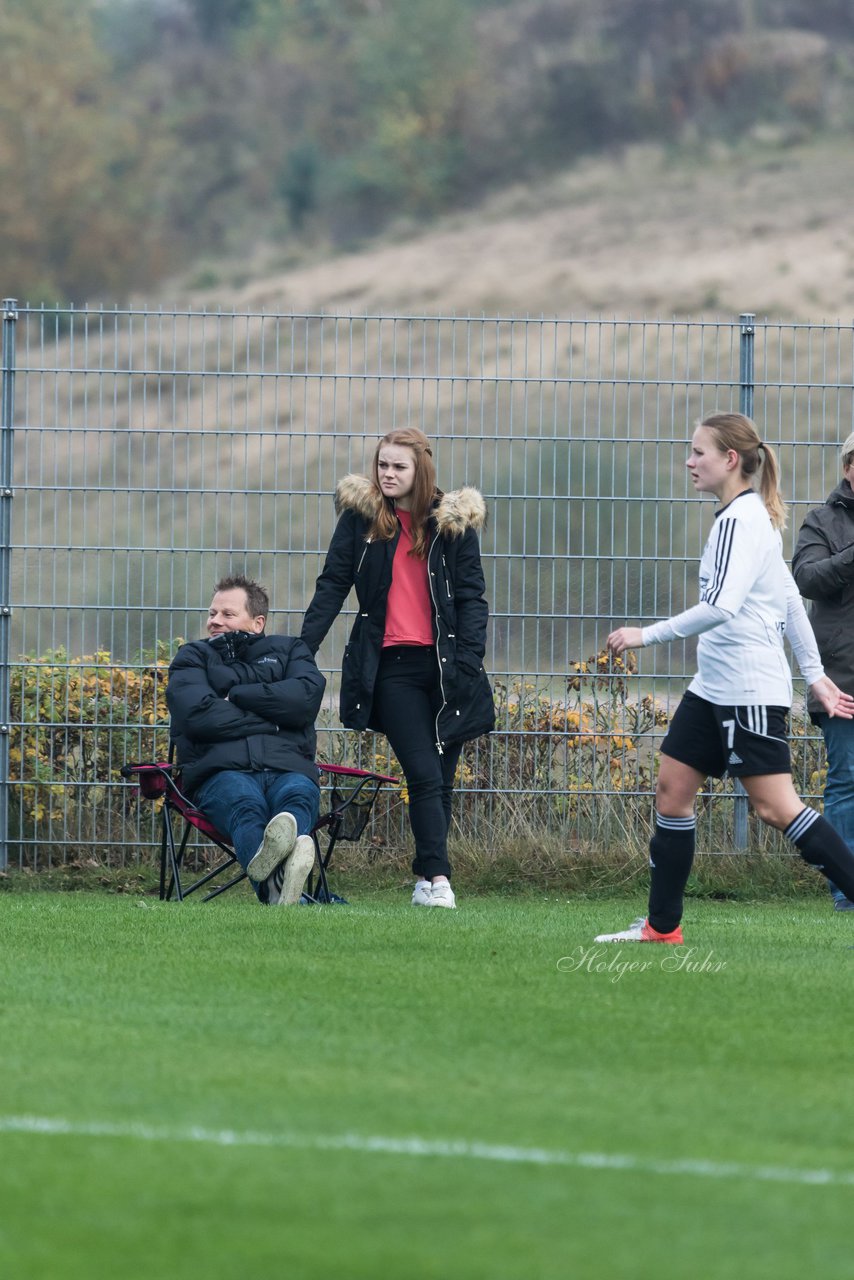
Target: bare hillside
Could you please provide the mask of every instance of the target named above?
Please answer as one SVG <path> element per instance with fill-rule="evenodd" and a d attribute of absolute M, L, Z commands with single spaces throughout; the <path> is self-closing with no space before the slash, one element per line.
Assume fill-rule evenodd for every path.
<path fill-rule="evenodd" d="M 774 319 L 849 320 L 854 312 L 854 157 L 840 143 L 786 148 L 771 138 L 764 145 L 755 139 L 743 155 L 720 150 L 700 157 L 672 159 L 658 149 L 638 148 L 617 159 L 587 163 L 538 188 L 520 187 L 504 191 L 477 210 L 449 218 L 422 232 L 399 233 L 358 252 L 326 256 L 318 252 L 289 267 L 276 264 L 276 250 L 258 251 L 252 264 L 217 264 L 217 287 L 201 292 L 176 281 L 176 294 L 215 306 L 272 310 L 535 315 L 728 316 L 746 310 Z"/>

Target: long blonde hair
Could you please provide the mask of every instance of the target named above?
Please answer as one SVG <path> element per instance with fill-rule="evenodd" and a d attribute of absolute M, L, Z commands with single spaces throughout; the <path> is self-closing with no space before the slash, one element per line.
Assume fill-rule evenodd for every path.
<path fill-rule="evenodd" d="M 378 443 L 372 463 L 371 477 L 380 500 L 376 516 L 369 534 L 371 539 L 390 540 L 397 536 L 398 524 L 393 501 L 385 497 L 379 485 L 378 461 L 381 449 L 386 445 L 402 446 L 412 451 L 415 467 L 415 475 L 410 498 L 410 508 L 412 531 L 412 556 L 425 560 L 428 550 L 427 526 L 434 500 L 442 494 L 437 488 L 431 447 L 427 438 L 418 428 L 406 427 L 391 430 Z"/>
<path fill-rule="evenodd" d="M 787 507 L 779 488 L 779 466 L 773 449 L 761 440 L 755 423 L 742 413 L 712 413 L 697 425 L 715 432 L 718 448 L 724 453 L 734 449 L 739 455 L 742 474 L 753 484 L 753 477 L 759 475 L 757 489 L 775 529 L 781 530 L 785 528 L 787 517 Z"/>

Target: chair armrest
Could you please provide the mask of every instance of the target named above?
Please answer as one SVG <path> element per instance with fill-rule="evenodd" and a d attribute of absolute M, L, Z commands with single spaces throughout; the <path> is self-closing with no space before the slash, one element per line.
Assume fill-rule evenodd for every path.
<path fill-rule="evenodd" d="M 373 779 L 379 782 L 397 785 L 399 784 L 399 778 L 368 770 L 316 761 L 316 766 L 319 771 L 327 773 L 333 777 L 356 779 Z"/>

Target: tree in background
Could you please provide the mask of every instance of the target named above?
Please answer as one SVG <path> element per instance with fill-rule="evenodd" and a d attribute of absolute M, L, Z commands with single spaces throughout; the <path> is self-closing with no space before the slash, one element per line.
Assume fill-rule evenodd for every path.
<path fill-rule="evenodd" d="M 847 0 L 602 0 L 4 0 L 0 13 L 0 209 L 3 220 L 0 271 L 4 291 L 31 300 L 119 300 L 142 283 L 150 290 L 170 271 L 200 255 L 246 252 L 254 242 L 296 236 L 339 247 L 375 234 L 400 215 L 413 222 L 482 198 L 490 188 L 532 179 L 589 154 L 644 140 L 670 145 L 713 137 L 736 142 L 769 122 L 791 139 L 854 123 L 854 7 Z"/>
<path fill-rule="evenodd" d="M 133 123 L 122 115 L 109 78 L 109 66 L 96 44 L 92 4 L 84 0 L 6 0 L 0 10 L 0 47 L 3 69 L 0 79 L 0 221 L 3 227 L 0 262 L 4 292 L 46 301 L 81 300 L 92 293 L 123 289 L 137 268 L 140 253 L 132 235 L 133 217 L 126 197 L 132 188 L 136 136 Z"/>

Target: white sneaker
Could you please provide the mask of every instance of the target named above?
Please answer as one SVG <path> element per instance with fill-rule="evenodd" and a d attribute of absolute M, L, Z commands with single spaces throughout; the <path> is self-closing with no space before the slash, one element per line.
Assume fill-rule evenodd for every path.
<path fill-rule="evenodd" d="M 453 909 L 456 907 L 455 896 L 451 886 L 449 882 L 441 882 L 438 884 L 433 884 L 430 893 L 430 899 L 428 905 L 431 907 L 441 907 Z"/>
<path fill-rule="evenodd" d="M 411 901 L 413 906 L 431 906 L 431 882 L 423 879 L 419 879 L 414 888 Z"/>
<path fill-rule="evenodd" d="M 646 922 L 646 917 L 639 917 L 625 930 L 610 934 L 605 934 L 597 935 L 594 940 L 596 942 L 606 942 L 641 941 L 641 932 Z"/>
<path fill-rule="evenodd" d="M 628 929 L 615 933 L 598 935 L 594 940 L 598 942 L 633 942 L 662 943 L 683 946 L 684 940 L 680 924 L 673 931 L 666 933 L 660 933 L 649 924 L 646 917 L 640 917 L 634 921 Z"/>
<path fill-rule="evenodd" d="M 287 811 L 274 816 L 266 826 L 261 844 L 247 867 L 247 874 L 254 881 L 259 883 L 268 879 L 276 869 L 287 859 L 294 847 L 297 836 L 297 823 L 293 815 Z"/>
<path fill-rule="evenodd" d="M 297 838 L 292 851 L 284 864 L 282 886 L 278 901 L 272 900 L 275 905 L 295 905 L 299 900 L 306 881 L 315 861 L 315 847 L 313 837 L 305 833 Z"/>

